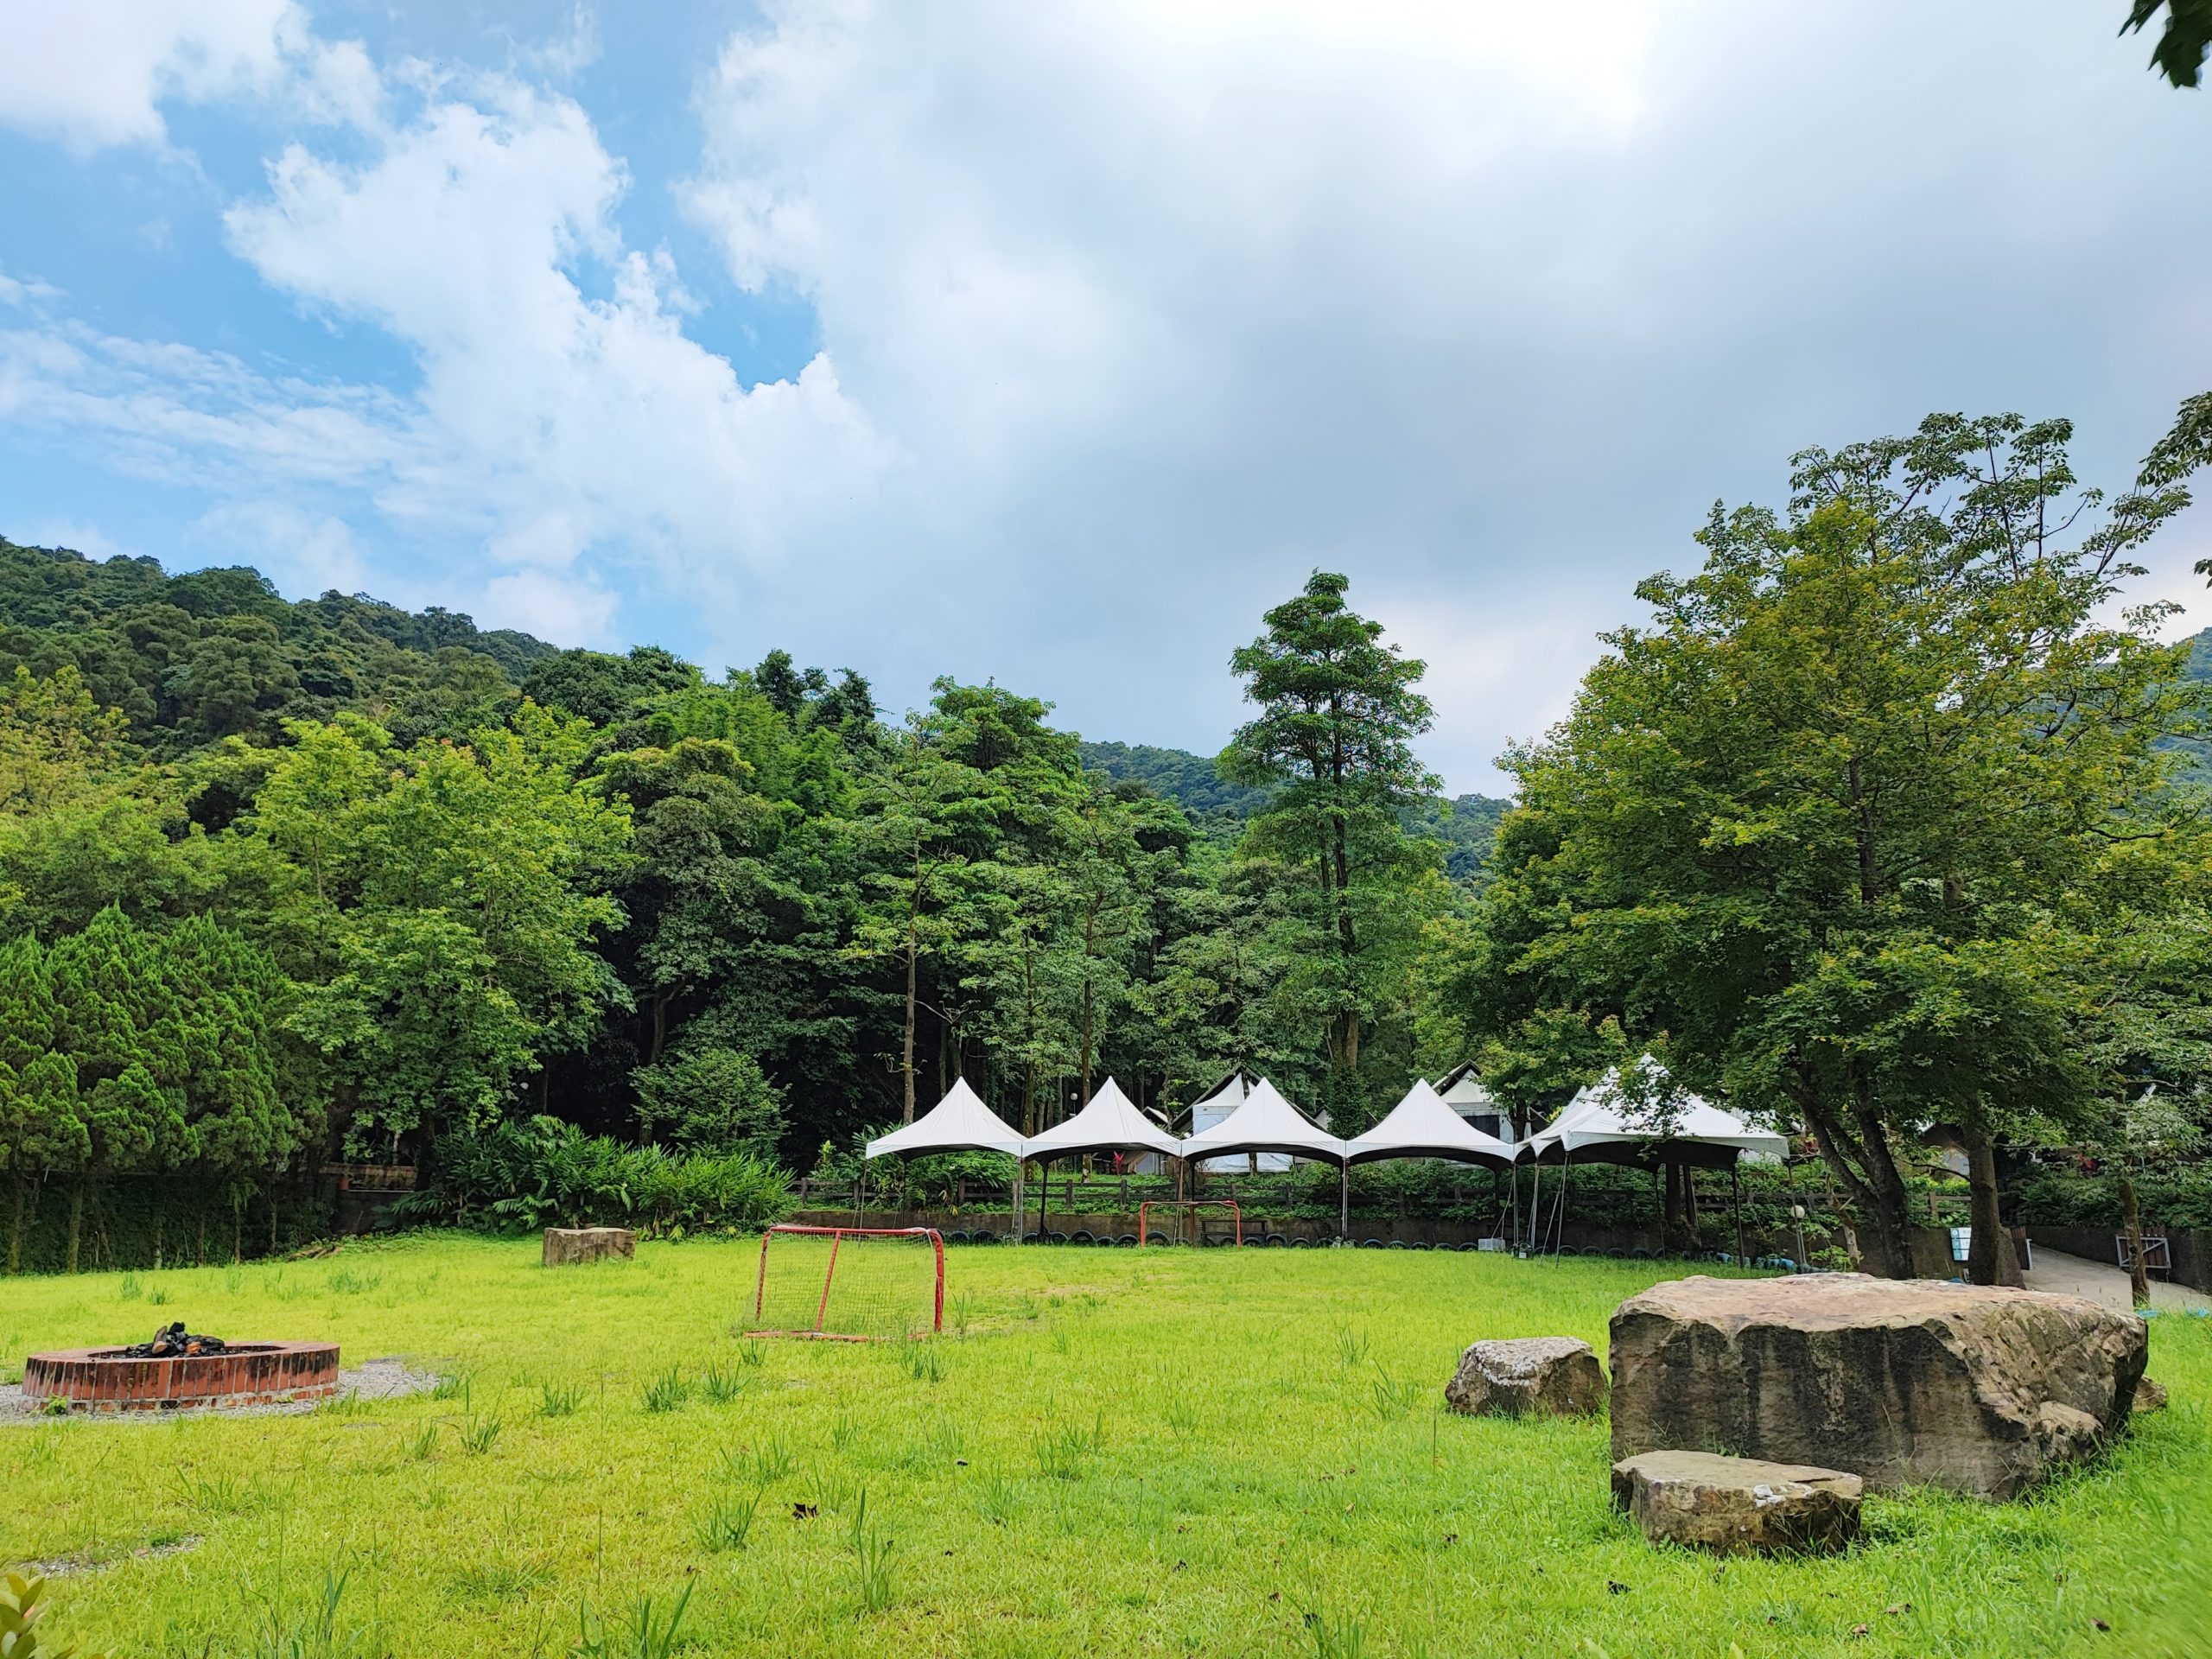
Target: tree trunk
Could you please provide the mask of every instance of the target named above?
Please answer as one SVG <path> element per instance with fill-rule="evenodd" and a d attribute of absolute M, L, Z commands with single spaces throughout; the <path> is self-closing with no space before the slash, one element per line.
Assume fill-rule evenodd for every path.
<path fill-rule="evenodd" d="M 1970 1128 L 1966 1131 L 1970 1200 L 1970 1246 L 1967 1266 L 1968 1281 L 1974 1285 L 2020 1287 L 2018 1267 L 2003 1237 L 1993 1138 L 1984 1129 Z"/>
<path fill-rule="evenodd" d="M 67 1236 L 66 1270 L 73 1274 L 78 1272 L 84 1198 L 83 1179 L 76 1176 L 71 1179 Z"/>
<path fill-rule="evenodd" d="M 1854 1079 L 1852 1108 L 1866 1168 L 1866 1181 L 1874 1198 L 1873 1212 L 1869 1217 L 1879 1242 L 1887 1276 L 1902 1280 L 1914 1278 L 1910 1244 L 1909 1199 L 1875 1102 L 1871 1081 L 1861 1071 Z"/>
<path fill-rule="evenodd" d="M 2129 1267 L 2133 1305 L 2139 1308 L 2149 1306 L 2151 1300 L 2150 1284 L 2145 1258 L 2142 1225 L 2139 1201 L 2132 1174 L 2122 1173 L 2117 1184 Z"/>
<path fill-rule="evenodd" d="M 35 1217 L 35 1207 L 27 1201 L 27 1192 L 35 1197 L 28 1173 L 19 1169 L 14 1173 L 12 1212 L 7 1267 L 7 1273 L 11 1276 L 21 1274 L 24 1241 L 29 1226 Z"/>
<path fill-rule="evenodd" d="M 1809 1088 L 1792 1092 L 1826 1166 L 1859 1217 L 1874 1229 L 1885 1258 L 1885 1270 L 1894 1277 L 1910 1277 L 1905 1202 L 1902 1180 L 1894 1169 L 1885 1134 L 1872 1147 L 1850 1131 L 1831 1113 L 1824 1096 Z M 1845 1223 L 1855 1267 L 1860 1264 L 1856 1230 Z M 1887 1167 L 1887 1180 L 1878 1166 Z"/>
<path fill-rule="evenodd" d="M 915 1050 L 918 995 L 918 910 L 911 911 L 906 947 L 906 966 L 902 1058 L 903 1086 L 903 1122 L 912 1124 L 916 1114 Z"/>

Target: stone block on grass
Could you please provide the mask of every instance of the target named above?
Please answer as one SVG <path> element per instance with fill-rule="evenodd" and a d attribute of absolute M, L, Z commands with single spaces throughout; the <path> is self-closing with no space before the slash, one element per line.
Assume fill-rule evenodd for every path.
<path fill-rule="evenodd" d="M 1694 1277 L 1657 1285 L 1621 1304 L 1611 1317 L 1611 1433 L 1615 1459 L 1681 1446 L 1857 1473 L 1877 1492 L 1929 1484 L 1992 1500 L 2016 1497 L 2053 1470 L 2095 1456 L 2124 1427 L 2147 1354 L 2145 1322 L 2080 1298 L 2001 1288 L 1831 1274 L 1758 1281 Z"/>
<path fill-rule="evenodd" d="M 1647 1538 L 1721 1554 L 1818 1554 L 1841 1549 L 1859 1535 L 1863 1482 L 1855 1475 L 1822 1468 L 1675 1450 L 1659 1450 L 1615 1463 L 1611 1478 L 1614 1504 L 1631 1515 Z"/>
<path fill-rule="evenodd" d="M 1593 1414 L 1605 1409 L 1608 1390 L 1605 1373 L 1591 1345 L 1580 1339 L 1551 1337 L 1478 1341 L 1467 1348 L 1444 1392 L 1448 1408 L 1461 1414 L 1545 1415 L 1575 1416 Z"/>
<path fill-rule="evenodd" d="M 636 1234 L 630 1229 L 611 1228 L 547 1229 L 543 1235 L 543 1266 L 550 1267 L 580 1264 L 611 1257 L 632 1257 L 634 1254 Z"/>

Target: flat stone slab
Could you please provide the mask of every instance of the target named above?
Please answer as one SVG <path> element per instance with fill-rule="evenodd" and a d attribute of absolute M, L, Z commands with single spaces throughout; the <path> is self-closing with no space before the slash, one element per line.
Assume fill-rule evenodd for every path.
<path fill-rule="evenodd" d="M 627 1258 L 634 1255 L 636 1235 L 632 1230 L 618 1228 L 590 1228 L 583 1229 L 546 1229 L 543 1236 L 542 1265 L 550 1267 L 577 1264 L 616 1256 Z"/>
<path fill-rule="evenodd" d="M 1929 1484 L 1994 1500 L 2018 1496 L 2055 1467 L 2094 1456 L 2123 1428 L 2147 1357 L 2147 1327 L 2141 1319 L 2073 1296 L 1834 1273 L 1752 1281 L 1696 1276 L 1656 1286 L 1618 1306 L 1611 1324 L 1612 1452 L 1617 1460 L 1683 1446 L 1858 1474 L 1875 1491 Z"/>
<path fill-rule="evenodd" d="M 1617 1462 L 1611 1471 L 1614 1505 L 1633 1516 L 1646 1537 L 1720 1554 L 1812 1554 L 1839 1551 L 1859 1535 L 1864 1483 L 1855 1475 L 1829 1469 L 1675 1450 L 1659 1450 Z"/>
<path fill-rule="evenodd" d="M 1608 1390 L 1605 1373 L 1591 1344 L 1576 1338 L 1549 1337 L 1478 1341 L 1467 1348 L 1444 1392 L 1448 1409 L 1465 1415 L 1590 1415 L 1604 1410 Z"/>

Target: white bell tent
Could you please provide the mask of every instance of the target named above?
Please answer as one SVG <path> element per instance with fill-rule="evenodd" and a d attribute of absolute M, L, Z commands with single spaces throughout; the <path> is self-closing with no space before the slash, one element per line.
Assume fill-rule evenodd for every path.
<path fill-rule="evenodd" d="M 1141 1112 L 1109 1077 L 1100 1085 L 1090 1101 L 1076 1116 L 1024 1142 L 1025 1155 L 1039 1160 L 1090 1154 L 1143 1150 L 1180 1157 L 1184 1143 Z"/>
<path fill-rule="evenodd" d="M 1388 1158 L 1442 1159 L 1503 1169 L 1514 1162 L 1516 1150 L 1502 1141 L 1468 1124 L 1426 1080 L 1416 1080 L 1398 1104 L 1384 1118 L 1350 1142 L 1347 1162 L 1354 1164 Z"/>
<path fill-rule="evenodd" d="M 998 1152 L 1019 1158 L 1025 1146 L 1021 1135 L 992 1112 L 963 1079 L 957 1080 L 941 1102 L 919 1119 L 867 1144 L 866 1156 L 870 1159 L 888 1154 L 907 1156 L 967 1151 Z"/>

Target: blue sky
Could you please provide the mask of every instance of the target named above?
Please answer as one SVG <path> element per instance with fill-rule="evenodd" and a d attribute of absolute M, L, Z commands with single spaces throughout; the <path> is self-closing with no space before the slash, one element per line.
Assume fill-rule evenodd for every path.
<path fill-rule="evenodd" d="M 2186 394 L 2212 386 L 2212 102 L 2156 81 L 2116 0 L 1525 4 L 1146 0 L 1040 7 L 1014 0 L 789 0 L 741 5 L 317 4 L 281 0 L 0 0 L 0 534 L 193 564 L 253 562 L 296 596 L 336 586 L 604 648 L 658 641 L 721 668 L 783 644 L 805 661 L 861 669 L 900 708 L 944 672 L 1032 690 L 1088 735 L 1214 749 L 1239 716 L 1226 655 L 1317 564 L 1348 570 L 1355 600 L 1429 663 L 1439 721 L 1425 752 L 1454 789 L 1496 787 L 1491 757 L 1556 718 L 1639 575 L 1692 561 L 1689 536 L 1714 498 L 1777 499 L 1791 450 L 1908 428 L 1932 408 L 2073 416 L 2084 475 L 2119 485 Z M 2139 594 L 2203 607 L 2188 566 L 2212 538 L 2201 509 L 2157 549 Z"/>

